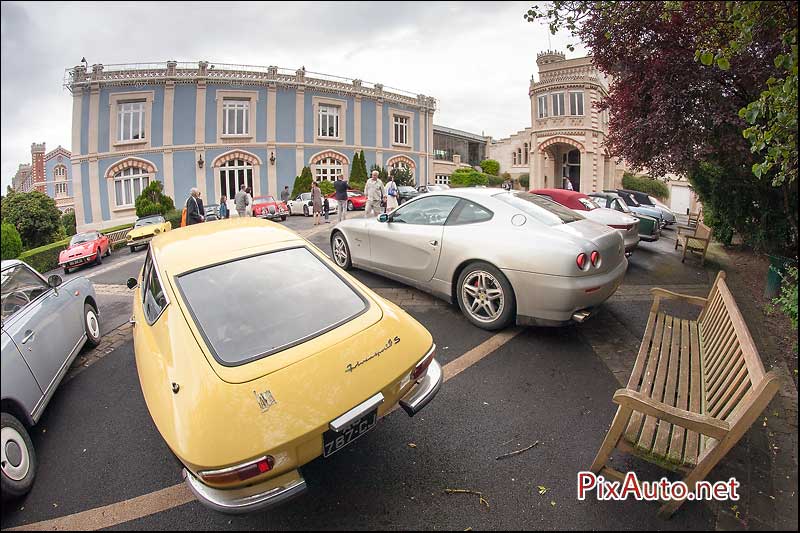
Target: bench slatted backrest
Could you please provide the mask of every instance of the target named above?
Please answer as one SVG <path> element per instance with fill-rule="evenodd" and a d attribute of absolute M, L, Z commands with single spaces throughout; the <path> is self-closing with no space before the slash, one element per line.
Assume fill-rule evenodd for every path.
<path fill-rule="evenodd" d="M 720 272 L 710 293 L 705 307 L 698 320 L 701 342 L 703 362 L 704 398 L 703 412 L 708 415 L 734 424 L 743 410 L 737 408 L 753 400 L 746 397 L 764 378 L 765 371 L 756 347 L 733 297 L 724 279 L 724 272 Z"/>
<path fill-rule="evenodd" d="M 702 239 L 706 239 L 710 238 L 711 232 L 711 228 L 707 226 L 701 221 L 699 221 L 696 226 L 695 231 L 694 237 L 700 238 Z"/>

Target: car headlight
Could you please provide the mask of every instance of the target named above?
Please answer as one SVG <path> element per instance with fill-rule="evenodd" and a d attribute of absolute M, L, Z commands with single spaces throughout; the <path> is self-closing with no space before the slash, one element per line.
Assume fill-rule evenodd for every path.
<path fill-rule="evenodd" d="M 161 230 L 159 229 L 155 229 L 154 232 L 154 234 L 159 234 Z"/>
<path fill-rule="evenodd" d="M 126 236 L 127 240 L 128 241 L 132 241 L 133 239 L 133 237 L 129 234 Z"/>

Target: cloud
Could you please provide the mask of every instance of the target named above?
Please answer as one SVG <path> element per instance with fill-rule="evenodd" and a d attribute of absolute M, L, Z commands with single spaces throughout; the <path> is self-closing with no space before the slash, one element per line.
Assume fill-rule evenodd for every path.
<path fill-rule="evenodd" d="M 530 2 L 274 2 L 264 3 L 204 2 L 26 3 L 2 2 L 2 189 L 9 183 L 19 163 L 30 163 L 30 143 L 46 141 L 48 150 L 60 145 L 71 149 L 71 95 L 62 88 L 64 69 L 76 65 L 84 55 L 90 64 L 163 62 L 169 59 L 194 62 L 203 59 L 220 63 L 276 65 L 293 69 L 305 66 L 307 70 L 370 81 L 436 97 L 439 105 L 434 123 L 502 138 L 530 125 L 530 104 L 527 94 L 537 52 L 550 48 L 564 50 L 570 36 L 549 36 L 545 25 L 525 23 L 522 15 L 530 6 Z"/>

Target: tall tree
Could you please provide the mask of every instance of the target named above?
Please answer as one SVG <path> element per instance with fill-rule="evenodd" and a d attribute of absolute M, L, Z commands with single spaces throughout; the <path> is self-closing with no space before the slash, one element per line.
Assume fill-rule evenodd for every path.
<path fill-rule="evenodd" d="M 63 228 L 60 223 L 61 211 L 57 208 L 54 200 L 48 196 L 38 191 L 33 191 L 25 193 L 16 192 L 6 197 L 2 203 L 2 221 L 13 225 L 17 230 L 26 249 L 33 248 L 51 243 L 65 235 Z"/>

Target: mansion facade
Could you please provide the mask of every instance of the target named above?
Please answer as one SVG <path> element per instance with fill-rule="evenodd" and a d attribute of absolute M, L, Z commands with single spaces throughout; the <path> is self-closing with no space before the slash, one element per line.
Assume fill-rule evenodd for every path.
<path fill-rule="evenodd" d="M 530 177 L 530 188 L 565 188 L 568 179 L 574 190 L 586 193 L 621 187 L 623 163 L 610 155 L 603 144 L 608 133 L 608 112 L 596 109 L 593 105 L 608 93 L 608 78 L 593 65 L 590 57 L 566 59 L 564 53 L 548 51 L 537 55 L 539 81 L 532 77 L 529 92 L 531 111 L 531 126 L 504 139 L 488 141 L 487 157 L 499 161 L 501 172 L 509 172 L 515 180 L 525 173 Z"/>
<path fill-rule="evenodd" d="M 20 164 L 12 180 L 11 188 L 18 192 L 28 192 L 36 190 L 53 198 L 58 208 L 64 213 L 74 211 L 74 199 L 71 175 L 71 153 L 59 145 L 56 149 L 47 153 L 45 143 L 31 143 L 31 163 Z"/>
<path fill-rule="evenodd" d="M 223 194 L 230 199 L 243 183 L 252 188 L 254 196 L 277 195 L 286 185 L 290 187 L 306 165 L 318 179 L 334 180 L 337 175 L 349 176 L 353 153 L 363 150 L 367 167 L 375 164 L 389 168 L 408 167 L 418 183 L 433 182 L 433 117 L 436 99 L 351 79 L 278 68 L 170 61 L 151 65 L 108 65 L 78 66 L 67 70 L 65 84 L 73 96 L 71 174 L 79 232 L 135 221 L 135 198 L 153 179 L 163 183 L 165 193 L 180 207 L 193 187 L 199 188 L 207 204 L 217 203 Z"/>

